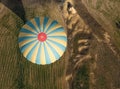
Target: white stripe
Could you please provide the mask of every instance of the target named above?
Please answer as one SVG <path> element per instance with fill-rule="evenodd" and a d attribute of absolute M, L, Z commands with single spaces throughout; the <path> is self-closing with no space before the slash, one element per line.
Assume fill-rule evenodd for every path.
<path fill-rule="evenodd" d="M 62 26 L 58 24 L 56 25 L 47 31 L 46 34 L 50 33 L 50 32 L 59 28 L 62 27 Z"/>
<path fill-rule="evenodd" d="M 40 31 L 39 27 L 38 27 L 36 22 L 34 18 L 33 20 L 31 20 L 32 23 L 35 27 L 38 32 L 40 32 Z"/>
<path fill-rule="evenodd" d="M 30 27 L 29 25 L 25 24 L 23 27 L 23 28 L 28 30 L 34 33 L 38 34 L 35 30 Z"/>
<path fill-rule="evenodd" d="M 41 46 L 41 50 L 40 59 L 40 63 L 44 65 L 45 63 L 46 65 L 45 53 L 43 45 L 44 45 L 42 42 Z"/>
<path fill-rule="evenodd" d="M 44 32 L 46 33 L 46 31 L 51 24 L 53 20 L 51 19 L 49 19 L 46 25 Z"/>
<path fill-rule="evenodd" d="M 39 45 L 40 47 L 40 42 L 38 42 L 37 46 L 34 51 L 31 58 L 31 62 L 35 63 L 36 62 L 36 58 L 38 53 Z"/>
<path fill-rule="evenodd" d="M 62 50 L 57 46 L 50 41 L 47 41 L 57 52 L 60 56 L 63 54 L 63 50 Z"/>
<path fill-rule="evenodd" d="M 38 42 L 37 38 L 30 38 L 32 39 L 25 40 L 19 43 L 19 47 L 21 47 L 30 42 L 34 40 L 36 40 Z"/>
<path fill-rule="evenodd" d="M 55 32 L 57 33 L 53 33 L 46 35 L 49 36 L 65 36 L 66 38 L 66 33 L 64 32 Z"/>
<path fill-rule="evenodd" d="M 54 54 L 46 43 L 47 42 L 43 42 L 45 43 L 45 46 L 47 50 L 49 55 L 48 55 L 52 64 L 54 62 L 56 61 L 55 55 L 54 57 Z"/>
<path fill-rule="evenodd" d="M 42 16 L 40 19 L 40 24 L 41 28 L 40 26 L 41 30 L 40 32 L 44 31 L 43 30 L 43 26 L 44 18 Z"/>
<path fill-rule="evenodd" d="M 58 43 L 64 45 L 62 46 L 66 47 L 67 43 L 66 41 L 55 38 L 48 38 L 48 40 L 51 40 Z"/>
<path fill-rule="evenodd" d="M 26 57 L 31 50 L 35 45 L 37 42 L 37 41 L 32 44 L 27 48 L 26 49 L 23 53 L 24 56 Z"/>
<path fill-rule="evenodd" d="M 19 37 L 24 37 L 29 36 L 33 37 L 31 36 L 35 37 L 36 35 L 28 33 L 20 32 Z"/>

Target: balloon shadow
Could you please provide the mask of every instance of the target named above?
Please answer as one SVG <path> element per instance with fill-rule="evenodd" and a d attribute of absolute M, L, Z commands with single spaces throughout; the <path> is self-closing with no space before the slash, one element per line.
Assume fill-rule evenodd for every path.
<path fill-rule="evenodd" d="M 24 24 L 26 22 L 25 13 L 25 11 L 23 5 L 22 0 L 0 0 L 1 3 L 5 5 L 5 6 L 11 10 L 17 15 L 24 21 Z"/>

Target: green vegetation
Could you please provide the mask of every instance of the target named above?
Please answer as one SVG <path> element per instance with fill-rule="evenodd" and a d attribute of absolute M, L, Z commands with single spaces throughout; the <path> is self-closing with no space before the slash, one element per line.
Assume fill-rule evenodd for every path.
<path fill-rule="evenodd" d="M 81 68 L 80 67 L 76 74 L 76 77 L 74 78 L 73 85 L 74 86 L 73 89 L 89 89 L 89 69 L 88 64 L 83 65 Z"/>
<path fill-rule="evenodd" d="M 106 82 L 105 77 L 101 75 L 101 76 L 98 77 L 98 83 L 101 89 L 107 89 L 105 88 Z"/>
<path fill-rule="evenodd" d="M 96 5 L 96 9 L 100 9 L 100 8 L 102 4 L 102 0 L 97 0 Z"/>

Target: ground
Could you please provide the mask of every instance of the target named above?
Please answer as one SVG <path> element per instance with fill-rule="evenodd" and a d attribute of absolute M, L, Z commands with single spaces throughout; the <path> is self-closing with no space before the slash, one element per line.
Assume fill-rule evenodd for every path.
<path fill-rule="evenodd" d="M 44 0 L 46 1 L 40 0 L 20 0 L 16 1 L 12 0 L 1 0 L 0 5 L 0 45 L 0 89 L 120 89 L 120 31 L 120 10 L 119 8 L 120 4 L 120 0 L 104 0 L 106 1 L 100 0 L 68 0 L 64 3 L 56 0 Z M 60 60 L 51 65 L 43 66 L 34 64 L 26 60 L 20 52 L 18 44 L 18 36 L 20 28 L 24 25 L 25 22 L 37 16 L 48 16 L 58 21 L 62 25 L 63 25 L 67 33 L 68 37 L 68 46 L 66 51 Z M 77 13 L 78 14 L 72 15 L 68 13 L 67 5 L 67 1 L 71 2 L 73 6 Z"/>

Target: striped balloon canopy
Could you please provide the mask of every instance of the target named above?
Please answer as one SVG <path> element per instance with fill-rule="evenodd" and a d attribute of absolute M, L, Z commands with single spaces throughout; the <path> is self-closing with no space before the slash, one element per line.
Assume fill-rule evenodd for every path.
<path fill-rule="evenodd" d="M 60 58 L 63 54 L 66 48 L 67 42 L 67 38 L 64 28 L 55 20 L 53 20 L 47 17 L 37 17 L 33 19 L 32 20 L 27 22 L 20 30 L 19 37 L 18 39 L 20 51 L 24 54 L 23 55 L 25 58 L 33 63 L 39 64 L 41 65 L 50 64 L 60 59 Z"/>

